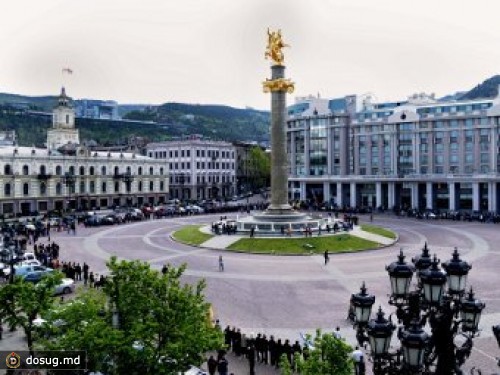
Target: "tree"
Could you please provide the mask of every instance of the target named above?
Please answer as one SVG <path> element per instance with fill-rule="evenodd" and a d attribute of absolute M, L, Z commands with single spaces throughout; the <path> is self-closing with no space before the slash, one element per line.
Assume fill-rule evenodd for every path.
<path fill-rule="evenodd" d="M 352 375 L 353 371 L 353 365 L 351 357 L 352 348 L 343 340 L 338 338 L 331 334 L 322 333 L 318 330 L 313 341 L 314 347 L 309 350 L 309 357 L 305 360 L 298 356 L 296 360 L 298 372 L 302 375 L 315 375 L 319 374 L 326 375 Z"/>
<path fill-rule="evenodd" d="M 253 181 L 254 187 L 262 187 L 267 186 L 268 182 L 270 179 L 271 164 L 270 163 L 270 155 L 265 153 L 260 147 L 256 146 L 250 149 L 248 159 L 249 169 L 249 173 L 250 181 Z"/>
<path fill-rule="evenodd" d="M 15 277 L 13 283 L 4 285 L 0 290 L 0 317 L 4 317 L 7 323 L 12 327 L 21 327 L 25 333 L 30 354 L 33 355 L 35 326 L 32 322 L 39 316 L 41 316 L 52 308 L 54 303 L 54 287 L 62 280 L 62 275 L 58 272 L 54 272 L 43 276 L 40 282 L 36 284 L 25 281 L 20 277 Z"/>
<path fill-rule="evenodd" d="M 148 263 L 137 261 L 118 261 L 113 257 L 107 264 L 110 271 L 110 276 L 102 291 L 95 291 L 84 293 L 73 302 L 50 317 L 50 321 L 54 322 L 58 319 L 66 322 L 63 326 L 53 329 L 46 343 L 47 349 L 53 350 L 62 349 L 87 350 L 90 370 L 121 374 L 172 374 L 187 369 L 192 363 L 197 365 L 202 362 L 207 351 L 220 348 L 223 344 L 222 332 L 213 326 L 209 318 L 209 305 L 202 294 L 205 284 L 201 281 L 194 285 L 182 284 L 180 280 L 185 267 L 176 268 L 170 267 L 166 275 L 151 269 Z"/>

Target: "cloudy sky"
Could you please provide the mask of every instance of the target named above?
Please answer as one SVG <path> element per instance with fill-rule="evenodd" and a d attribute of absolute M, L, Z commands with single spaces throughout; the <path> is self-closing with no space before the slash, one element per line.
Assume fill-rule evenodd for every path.
<path fill-rule="evenodd" d="M 40 95 L 57 93 L 62 82 L 68 87 L 68 93 L 75 98 L 113 99 L 123 103 L 161 103 L 169 101 L 226 104 L 236 106 L 268 107 L 269 97 L 262 93 L 261 82 L 269 73 L 269 62 L 264 60 L 267 27 L 281 28 L 286 42 L 292 46 L 285 54 L 288 75 L 296 82 L 296 95 L 320 94 L 324 97 L 334 97 L 355 93 L 373 93 L 378 100 L 402 99 L 415 92 L 435 92 L 438 96 L 470 88 L 494 74 L 500 74 L 500 2 L 496 0 L 459 1 L 446 0 L 189 0 L 18 0 L 2 2 L 0 13 L 0 92 Z M 69 66 L 75 74 L 63 77 L 60 70 Z"/>

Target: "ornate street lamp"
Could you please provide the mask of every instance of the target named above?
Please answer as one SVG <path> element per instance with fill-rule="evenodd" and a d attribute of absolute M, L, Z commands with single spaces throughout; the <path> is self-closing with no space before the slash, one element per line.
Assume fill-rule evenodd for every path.
<path fill-rule="evenodd" d="M 485 307 L 484 303 L 474 298 L 474 294 L 472 288 L 471 288 L 468 294 L 468 298 L 462 302 L 461 310 L 460 310 L 462 322 L 462 327 L 463 331 L 467 331 L 476 332 L 478 329 L 479 322 L 481 315 L 482 311 Z"/>
<path fill-rule="evenodd" d="M 431 304 L 439 304 L 442 298 L 447 278 L 445 273 L 439 268 L 439 261 L 435 254 L 430 268 L 422 271 L 420 276 L 423 290 L 424 297 L 425 301 Z"/>
<path fill-rule="evenodd" d="M 389 274 L 391 285 L 392 297 L 395 299 L 406 298 L 408 294 L 411 281 L 415 268 L 414 266 L 404 261 L 405 257 L 401 248 L 398 258 L 398 261 L 392 263 L 388 266 L 386 268 Z"/>
<path fill-rule="evenodd" d="M 389 352 L 389 348 L 394 330 L 395 330 L 395 325 L 384 317 L 384 313 L 380 306 L 376 318 L 369 321 L 367 328 L 367 333 L 371 350 L 371 352 L 375 359 L 386 356 Z"/>
<path fill-rule="evenodd" d="M 401 250 L 397 261 L 386 267 L 389 275 L 391 290 L 389 303 L 397 307 L 399 349 L 389 353 L 390 342 L 395 326 L 385 318 L 380 307 L 376 319 L 368 320 L 376 296 L 367 295 L 364 283 L 360 293 L 351 295 L 351 306 L 355 314 L 354 327 L 357 331 L 356 337 L 360 345 L 367 341 L 370 345 L 370 352 L 373 362 L 373 374 L 378 375 L 409 374 L 444 375 L 457 374 L 471 353 L 473 345 L 473 338 L 477 336 L 482 311 L 485 307 L 484 303 L 474 297 L 472 290 L 465 299 L 463 295 L 470 264 L 460 259 L 456 248 L 451 260 L 443 264 L 443 271 L 435 254 L 430 262 L 429 249 L 425 244 L 421 256 L 412 259 L 415 266 L 406 264 Z M 420 282 L 415 290 L 410 291 L 411 278 L 416 268 L 420 273 Z M 500 324 L 492 329 L 500 345 Z M 461 344 L 455 339 L 458 334 L 466 338 Z M 449 288 L 445 288 L 448 280 Z"/>
<path fill-rule="evenodd" d="M 412 257 L 412 262 L 416 268 L 419 285 L 421 284 L 420 275 L 422 271 L 427 269 L 431 266 L 432 260 L 427 244 L 427 242 L 425 242 L 421 255 L 418 255 L 413 258 Z"/>
<path fill-rule="evenodd" d="M 408 329 L 402 329 L 398 335 L 401 342 L 403 355 L 403 365 L 409 369 L 415 371 L 417 371 L 421 369 L 423 365 L 425 351 L 430 338 L 428 334 L 423 330 L 421 324 L 416 320 L 412 320 Z"/>
<path fill-rule="evenodd" d="M 375 296 L 368 294 L 364 281 L 358 294 L 352 294 L 351 299 L 351 305 L 354 310 L 355 322 L 359 325 L 364 325 L 368 323 L 371 313 L 372 307 L 375 302 Z"/>
<path fill-rule="evenodd" d="M 456 294 L 460 295 L 464 293 L 466 288 L 467 276 L 470 269 L 471 269 L 471 265 L 464 261 L 460 259 L 460 257 L 456 246 L 452 255 L 452 259 L 442 264 L 443 269 L 446 271 L 449 291 L 450 294 Z"/>

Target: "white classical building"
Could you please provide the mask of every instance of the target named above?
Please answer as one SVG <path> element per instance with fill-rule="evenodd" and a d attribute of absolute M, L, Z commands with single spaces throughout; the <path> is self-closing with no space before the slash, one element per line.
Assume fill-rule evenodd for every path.
<path fill-rule="evenodd" d="M 236 192 L 236 150 L 234 145 L 226 142 L 192 139 L 190 140 L 152 143 L 147 146 L 147 155 L 162 162 L 170 171 L 170 197 L 177 199 L 211 199 L 227 197 L 232 197 Z"/>
<path fill-rule="evenodd" d="M 94 152 L 78 145 L 79 135 L 74 123 L 74 111 L 63 87 L 57 107 L 53 110 L 53 127 L 47 133 L 47 148 L 19 147 L 14 145 L 0 146 L 0 213 L 5 217 L 23 215 L 36 211 L 43 213 L 52 210 L 63 210 L 69 208 L 94 209 L 118 205 L 141 205 L 145 203 L 157 203 L 165 201 L 169 193 L 168 166 L 163 161 L 132 153 L 108 152 Z"/>

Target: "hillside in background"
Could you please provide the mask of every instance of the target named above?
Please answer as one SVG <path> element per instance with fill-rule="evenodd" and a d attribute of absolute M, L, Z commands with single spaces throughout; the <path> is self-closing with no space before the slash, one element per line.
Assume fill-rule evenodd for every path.
<path fill-rule="evenodd" d="M 268 112 L 246 109 L 239 109 L 227 106 L 217 105 L 195 105 L 179 103 L 168 103 L 158 106 L 138 104 L 119 105 L 119 112 L 124 120 L 101 120 L 85 118 L 76 118 L 76 125 L 80 130 L 81 140 L 93 140 L 102 145 L 107 144 L 119 144 L 131 136 L 143 137 L 153 142 L 176 139 L 193 134 L 199 134 L 208 139 L 231 141 L 252 141 L 265 142 L 269 140 L 269 126 L 270 116 Z M 57 96 L 48 96 L 34 97 L 12 94 L 0 94 L 0 130 L 16 130 L 19 144 L 24 146 L 43 145 L 46 140 L 46 131 L 51 125 L 51 119 L 49 115 L 57 102 Z"/>
<path fill-rule="evenodd" d="M 469 91 L 460 97 L 461 100 L 483 98 L 492 98 L 498 95 L 498 87 L 500 84 L 500 75 L 496 75 L 486 80 Z"/>

